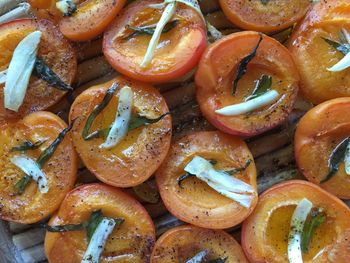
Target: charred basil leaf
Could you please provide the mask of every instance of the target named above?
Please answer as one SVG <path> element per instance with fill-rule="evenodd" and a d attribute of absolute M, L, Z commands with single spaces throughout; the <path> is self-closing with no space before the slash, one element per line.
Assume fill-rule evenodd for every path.
<path fill-rule="evenodd" d="M 84 140 L 89 140 L 93 138 L 97 138 L 96 135 L 90 134 L 89 136 L 89 131 L 94 121 L 99 114 L 104 110 L 111 100 L 112 99 L 115 92 L 118 88 L 120 86 L 116 83 L 113 83 L 113 85 L 107 91 L 101 103 L 96 106 L 89 116 L 83 129 L 82 136 Z"/>
<path fill-rule="evenodd" d="M 245 75 L 247 71 L 247 67 L 249 63 L 256 55 L 258 49 L 263 39 L 263 37 L 262 33 L 259 32 L 259 39 L 257 44 L 254 48 L 251 53 L 242 59 L 239 64 L 236 71 L 236 77 L 233 83 L 233 87 L 232 94 L 235 95 L 237 88 L 238 83 L 241 78 Z"/>
<path fill-rule="evenodd" d="M 61 132 L 60 132 L 58 136 L 40 155 L 36 161 L 38 164 L 40 168 L 42 168 L 46 162 L 53 155 L 56 150 L 58 146 L 63 140 L 65 136 L 72 128 L 74 124 L 73 120 L 70 125 Z M 15 184 L 14 188 L 18 194 L 22 194 L 27 186 L 31 180 L 31 176 L 25 175 Z"/>
<path fill-rule="evenodd" d="M 25 151 L 38 149 L 45 141 L 40 141 L 40 140 L 34 143 L 30 141 L 26 141 L 21 144 L 21 145 L 13 147 L 10 151 L 13 152 L 18 151 L 25 152 Z"/>
<path fill-rule="evenodd" d="M 260 0 L 263 5 L 267 5 L 270 0 Z"/>
<path fill-rule="evenodd" d="M 326 218 L 326 216 L 320 208 L 314 208 L 311 212 L 309 217 L 306 222 L 304 227 L 301 239 L 301 248 L 303 253 L 307 253 L 309 249 L 309 247 L 313 237 L 316 230 L 321 224 L 325 222 Z"/>
<path fill-rule="evenodd" d="M 256 82 L 256 85 L 253 91 L 252 95 L 251 95 L 244 100 L 247 101 L 248 101 L 253 99 L 262 95 L 271 89 L 272 83 L 272 77 L 268 75 L 262 75 L 260 79 Z"/>
<path fill-rule="evenodd" d="M 127 24 L 126 28 L 135 31 L 128 36 L 124 38 L 127 39 L 141 35 L 151 35 L 151 36 L 155 33 L 156 25 L 144 26 L 140 27 L 136 27 L 128 25 Z M 162 32 L 162 33 L 166 33 L 170 31 L 178 25 L 179 21 L 180 20 L 175 20 L 168 22 L 165 26 Z"/>
<path fill-rule="evenodd" d="M 325 179 L 322 180 L 321 183 L 327 182 L 329 180 L 336 174 L 339 169 L 340 164 L 344 161 L 345 156 L 347 147 L 349 143 L 350 139 L 350 137 L 344 139 L 341 143 L 337 145 L 335 149 L 333 151 L 328 161 L 328 164 L 329 172 L 325 178 Z"/>
<path fill-rule="evenodd" d="M 44 60 L 38 57 L 37 56 L 32 74 L 41 79 L 45 81 L 51 86 L 60 90 L 65 91 L 70 91 L 74 89 L 69 85 L 64 82 L 44 61 Z"/>

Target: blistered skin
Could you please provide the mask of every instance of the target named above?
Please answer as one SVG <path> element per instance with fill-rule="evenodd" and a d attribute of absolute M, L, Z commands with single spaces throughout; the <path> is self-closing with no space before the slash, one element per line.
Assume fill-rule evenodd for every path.
<path fill-rule="evenodd" d="M 61 131 L 68 126 L 59 118 L 54 114 L 47 112 L 38 112 L 29 115 L 19 122 L 12 124 L 5 124 L 1 126 L 0 131 L 0 215 L 1 219 L 27 224 L 34 223 L 46 218 L 50 215 L 57 209 L 67 193 L 73 188 L 76 179 L 77 171 L 77 156 L 74 150 L 70 134 L 67 134 L 54 153 L 42 168 L 48 180 L 49 191 L 45 194 L 41 193 L 38 188 L 37 182 L 32 180 L 26 188 L 23 194 L 16 194 L 15 185 L 25 174 L 9 160 L 13 157 L 24 153 L 11 151 L 12 147 L 17 147 L 25 142 L 29 140 L 34 143 L 40 141 L 45 141 L 39 149 L 27 151 L 25 154 L 35 160 L 56 138 Z"/>
<path fill-rule="evenodd" d="M 21 40 L 29 34 L 37 30 L 41 31 L 42 35 L 38 51 L 37 56 L 43 59 L 46 64 L 67 84 L 72 84 L 75 77 L 77 66 L 77 62 L 75 52 L 67 40 L 63 36 L 59 29 L 52 24 L 52 22 L 45 20 L 40 20 L 22 19 L 0 25 L 0 71 L 6 70 L 10 63 L 14 51 Z M 3 90 L 4 84 L 0 84 L 0 123 L 6 121 L 19 119 L 32 112 L 46 109 L 58 102 L 64 96 L 66 92 L 62 91 L 50 86 L 43 80 L 39 79 L 32 75 L 30 81 L 24 101 L 22 105 L 17 113 L 4 108 L 3 96 Z"/>
<path fill-rule="evenodd" d="M 120 263 L 145 263 L 150 262 L 150 255 L 155 242 L 155 230 L 152 220 L 142 205 L 128 195 L 116 188 L 100 184 L 91 184 L 79 187 L 70 192 L 64 200 L 56 215 L 50 220 L 49 224 L 53 226 L 69 224 L 79 224 L 89 219 L 92 212 L 101 210 L 103 216 L 116 219 L 121 218 L 125 220 L 120 226 L 115 227 L 108 239 L 99 262 Z M 45 239 L 45 251 L 49 261 L 53 263 L 70 262 L 80 262 L 88 246 L 88 242 L 85 230 L 62 233 L 53 233 L 47 232 Z"/>
<path fill-rule="evenodd" d="M 188 135 L 174 142 L 169 152 L 168 156 L 156 173 L 156 179 L 162 199 L 165 205 L 170 212 L 183 221 L 188 223 L 207 228 L 218 229 L 228 228 L 236 225 L 242 222 L 253 210 L 257 202 L 257 196 L 252 194 L 252 203 L 249 208 L 245 208 L 238 203 L 224 196 L 217 192 L 205 183 L 194 177 L 189 178 L 182 182 L 182 189 L 178 184 L 178 178 L 185 174 L 184 167 L 197 155 L 208 160 L 213 160 L 217 162 L 213 168 L 220 170 L 230 169 L 244 167 L 248 160 L 252 161 L 246 170 L 235 175 L 239 179 L 249 184 L 256 189 L 256 170 L 252 155 L 246 145 L 241 139 L 234 137 L 216 131 L 214 132 L 201 132 Z"/>
<path fill-rule="evenodd" d="M 171 116 L 166 116 L 161 120 L 156 123 L 147 126 L 143 126 L 128 132 L 127 136 L 117 145 L 109 150 L 105 149 L 100 149 L 99 146 L 104 142 L 104 138 L 98 138 L 87 141 L 83 139 L 82 134 L 86 121 L 92 111 L 102 100 L 107 90 L 111 87 L 114 82 L 119 85 L 119 90 L 126 85 L 131 86 L 133 93 L 133 112 L 138 113 L 150 119 L 155 119 L 164 114 L 169 112 L 168 108 L 164 99 L 154 87 L 133 81 L 120 77 L 109 82 L 88 89 L 78 96 L 71 108 L 70 119 L 72 120 L 77 118 L 76 123 L 72 131 L 74 144 L 77 151 L 88 169 L 104 182 L 111 185 L 119 187 L 128 187 L 135 186 L 145 181 L 154 173 L 166 156 L 170 145 L 172 131 Z M 118 102 L 119 91 L 117 91 L 113 98 L 104 110 L 98 115 L 90 129 L 90 133 L 110 126 L 115 118 Z"/>
<path fill-rule="evenodd" d="M 258 204 L 254 211 L 243 224 L 242 231 L 242 246 L 250 262 L 255 263 L 265 262 L 274 263 L 288 263 L 288 238 L 291 219 L 294 211 L 299 202 L 304 198 L 308 199 L 313 205 L 313 207 L 323 209 L 326 219 L 316 230 L 311 240 L 308 252 L 303 254 L 303 262 L 308 263 L 347 263 L 342 259 L 350 257 L 350 251 L 347 249 L 342 249 L 342 246 L 350 246 L 349 240 L 343 241 L 350 235 L 346 231 L 350 226 L 350 209 L 341 200 L 311 183 L 306 181 L 293 180 L 279 184 L 269 189 L 260 196 Z"/>

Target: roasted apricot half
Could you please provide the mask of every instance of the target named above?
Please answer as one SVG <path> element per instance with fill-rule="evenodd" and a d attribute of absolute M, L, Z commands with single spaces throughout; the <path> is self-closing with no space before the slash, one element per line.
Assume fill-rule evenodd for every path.
<path fill-rule="evenodd" d="M 299 75 L 292 58 L 287 49 L 280 43 L 274 39 L 256 32 L 246 31 L 232 34 L 221 39 L 208 47 L 201 59 L 195 77 L 197 100 L 203 114 L 211 124 L 223 132 L 246 137 L 257 135 L 275 127 L 285 120 L 293 108 L 298 91 Z"/>
<path fill-rule="evenodd" d="M 189 225 L 174 228 L 168 231 L 161 236 L 156 243 L 151 258 L 151 263 L 163 263 L 192 262 L 212 262 L 211 260 L 218 260 L 214 262 L 239 263 L 248 263 L 241 247 L 233 237 L 227 233 L 221 230 L 215 230 L 205 229 Z M 194 261 L 188 261 L 192 259 Z"/>
<path fill-rule="evenodd" d="M 4 124 L 0 126 L 0 141 L 1 145 L 0 152 L 1 159 L 0 166 L 0 218 L 5 220 L 28 224 L 37 222 L 49 216 L 57 209 L 67 193 L 73 188 L 76 179 L 77 171 L 77 156 L 74 150 L 70 134 L 66 134 L 68 130 L 64 131 L 67 127 L 63 120 L 51 113 L 47 112 L 37 112 L 29 115 L 15 123 Z M 46 178 L 37 177 L 35 182 L 32 177 L 37 176 L 37 171 L 32 170 L 40 165 L 41 176 Z"/>
<path fill-rule="evenodd" d="M 85 41 L 93 39 L 103 32 L 113 20 L 117 15 L 118 13 L 123 7 L 127 0 L 80 0 L 73 2 L 77 2 L 76 9 L 71 15 L 65 16 L 60 20 L 59 25 L 61 32 L 68 38 L 74 41 Z"/>
<path fill-rule="evenodd" d="M 89 88 L 76 98 L 71 108 L 70 115 L 71 120 L 77 119 L 72 131 L 75 148 L 88 169 L 102 181 L 108 184 L 119 187 L 130 187 L 135 186 L 145 181 L 154 173 L 166 156 L 170 145 L 172 130 L 171 119 L 167 105 L 164 99 L 156 89 L 151 86 L 126 79 L 121 76 L 104 84 Z M 106 148 L 101 147 L 111 134 L 110 129 L 114 122 L 126 121 L 120 117 L 120 104 L 119 94 L 126 87 L 132 95 L 132 105 L 123 108 L 131 111 L 131 116 L 128 121 L 127 134 L 114 147 Z"/>
<path fill-rule="evenodd" d="M 0 53 L 2 54 L 0 60 L 0 72 L 7 70 L 13 56 L 14 51 L 20 42 L 29 34 L 35 31 L 40 31 L 42 34 L 38 48 L 37 57 L 41 59 L 66 85 L 71 85 L 75 77 L 77 66 L 77 62 L 74 50 L 56 26 L 51 21 L 43 20 L 22 19 L 6 23 L 0 25 Z M 58 102 L 64 96 L 66 92 L 50 85 L 47 81 L 32 74 L 30 80 L 23 103 L 17 112 L 10 110 L 4 108 L 4 84 L 0 84 L 0 122 L 12 120 L 17 120 L 32 112 L 46 109 Z"/>
<path fill-rule="evenodd" d="M 83 256 L 88 262 L 111 262 L 116 263 L 120 262 L 137 263 L 149 262 L 151 253 L 155 240 L 155 229 L 152 221 L 145 209 L 134 199 L 120 190 L 112 187 L 101 184 L 82 185 L 70 192 L 66 197 L 56 215 L 50 220 L 45 239 L 45 250 L 49 261 L 54 263 L 69 262 L 81 262 Z M 94 237 L 94 233 L 98 231 L 101 224 L 101 218 L 98 220 L 100 216 L 104 219 L 120 222 L 105 237 L 103 233 L 105 243 L 102 248 L 101 242 L 95 242 Z M 94 261 L 85 258 L 85 253 L 89 248 L 95 248 L 91 251 L 94 253 L 98 250 L 103 249 L 97 261 Z M 86 222 L 91 222 L 98 226 L 94 229 L 83 223 Z M 90 244 L 94 243 L 95 247 Z"/>
<path fill-rule="evenodd" d="M 150 7 L 153 4 L 162 4 L 161 0 L 142 0 L 136 1 L 125 7 L 105 33 L 103 45 L 103 52 L 110 64 L 119 72 L 131 78 L 145 82 L 158 83 L 167 81 L 181 77 L 193 69 L 197 64 L 206 46 L 206 26 L 203 20 L 197 12 L 192 8 L 180 2 L 176 3 L 176 8 L 170 22 L 168 22 L 161 35 L 152 59 L 147 65 L 142 65 L 156 26 L 166 9 L 158 9 Z"/>
<path fill-rule="evenodd" d="M 170 212 L 183 221 L 202 227 L 217 229 L 229 228 L 242 222 L 252 211 L 257 203 L 256 182 L 256 170 L 253 158 L 247 146 L 241 139 L 224 134 L 217 131 L 212 132 L 200 132 L 185 136 L 174 142 L 166 159 L 156 173 L 156 179 L 162 199 Z"/>
<path fill-rule="evenodd" d="M 342 97 L 346 97 L 350 96 L 350 92 L 348 88 L 350 83 L 349 68 L 342 69 L 334 67 L 348 54 L 349 50 L 347 47 L 349 43 L 348 31 L 350 31 L 350 8 L 349 1 L 329 0 L 331 1 L 319 1 L 313 8 L 298 27 L 294 31 L 289 43 L 289 49 L 298 68 L 301 77 L 300 88 L 303 96 L 314 104 L 318 104 L 327 100 Z"/>
<path fill-rule="evenodd" d="M 345 263 L 344 259 L 350 257 L 350 253 L 349 249 L 342 249 L 349 246 L 350 210 L 341 200 L 315 185 L 307 181 L 295 180 L 279 184 L 269 189 L 260 196 L 258 204 L 254 211 L 243 224 L 242 231 L 242 246 L 250 262 L 261 262 L 278 263 L 289 262 L 290 258 L 297 258 L 303 261 L 294 261 L 307 263 L 324 262 Z"/>
<path fill-rule="evenodd" d="M 350 173 L 349 169 L 350 163 L 350 147 L 349 143 L 350 129 L 350 115 L 347 114 L 350 108 L 350 98 L 339 98 L 324 102 L 315 107 L 305 114 L 298 124 L 295 136 L 295 156 L 299 169 L 308 180 L 319 185 L 326 190 L 341 198 L 350 199 Z"/>
<path fill-rule="evenodd" d="M 272 32 L 286 29 L 303 18 L 311 4 L 309 0 L 274 1 L 265 0 L 259 1 L 244 0 L 240 1 L 234 0 L 218 0 L 225 14 L 230 21 L 240 27 L 249 30 L 254 30 L 264 32 Z"/>

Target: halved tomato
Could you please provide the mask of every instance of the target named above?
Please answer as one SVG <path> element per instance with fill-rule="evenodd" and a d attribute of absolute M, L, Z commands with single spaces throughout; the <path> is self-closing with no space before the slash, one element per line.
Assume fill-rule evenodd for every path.
<path fill-rule="evenodd" d="M 15 49 L 21 40 L 30 33 L 39 30 L 42 34 L 37 56 L 41 58 L 66 84 L 71 84 L 75 77 L 77 66 L 77 62 L 74 50 L 56 27 L 50 21 L 44 20 L 21 19 L 0 25 L 0 53 L 2 54 L 0 58 L 0 71 L 6 70 L 8 67 Z M 57 89 L 51 86 L 45 81 L 34 76 L 32 76 L 28 87 L 24 101 L 22 105 L 17 113 L 4 108 L 3 88 L 5 84 L 0 84 L 0 123 L 5 121 L 13 120 L 17 120 L 32 112 L 46 109 L 58 102 L 64 96 L 66 92 Z"/>
<path fill-rule="evenodd" d="M 242 263 L 248 263 L 241 247 L 235 239 L 227 233 L 221 230 L 213 230 L 205 229 L 189 225 L 174 228 L 168 231 L 161 236 L 156 243 L 152 254 L 151 263 L 169 263 L 186 262 L 201 252 L 205 254 L 205 262 L 209 262 L 211 260 L 217 260 L 222 259 L 218 262 L 235 263 L 239 262 Z M 204 262 L 198 260 L 192 262 Z"/>
<path fill-rule="evenodd" d="M 73 188 L 76 179 L 77 171 L 77 157 L 69 134 L 67 134 L 54 153 L 42 168 L 48 180 L 49 192 L 44 194 L 39 191 L 37 183 L 34 180 L 29 183 L 22 194 L 18 194 L 15 185 L 22 179 L 25 174 L 10 161 L 11 158 L 25 154 L 32 158 L 38 158 L 41 153 L 55 140 L 58 135 L 67 125 L 60 118 L 53 114 L 48 112 L 37 112 L 29 115 L 16 123 L 4 124 L 0 126 L 0 141 L 1 145 L 0 152 L 1 159 L 0 166 L 0 219 L 28 224 L 38 222 L 52 214 L 57 209 L 67 193 Z M 34 144 L 41 142 L 40 146 L 35 147 L 31 150 L 24 151 L 14 150 L 14 147 L 19 147 L 27 142 Z"/>
<path fill-rule="evenodd" d="M 300 85 L 301 91 L 304 97 L 313 103 L 317 104 L 333 98 L 344 97 L 350 96 L 350 92 L 349 88 L 350 83 L 349 68 L 339 72 L 332 72 L 327 69 L 339 62 L 344 56 L 336 47 L 328 41 L 339 43 L 343 42 L 339 36 L 344 29 L 350 32 L 350 5 L 349 1 L 329 0 L 331 1 L 319 1 L 296 29 L 293 34 L 289 43 L 289 49 L 298 68 L 301 78 Z"/>
<path fill-rule="evenodd" d="M 223 11 L 229 20 L 236 25 L 247 30 L 254 30 L 264 32 L 272 32 L 285 29 L 291 26 L 303 18 L 311 4 L 310 0 L 298 0 L 284 1 L 254 0 L 256 1 L 246 0 L 241 1 L 233 0 L 218 0 L 221 6 Z"/>
<path fill-rule="evenodd" d="M 336 247 L 340 248 L 339 242 L 344 242 L 344 238 L 346 234 L 346 230 L 350 229 L 350 209 L 339 199 L 313 184 L 306 181 L 295 180 L 279 184 L 269 189 L 260 196 L 258 204 L 254 211 L 243 224 L 242 233 L 242 246 L 250 262 L 255 263 L 261 262 L 278 263 L 289 262 L 287 255 L 288 251 L 288 239 L 292 216 L 295 209 L 298 204 L 302 199 L 306 198 L 312 203 L 314 208 L 319 208 L 325 216 L 324 220 L 315 230 L 311 237 L 311 241 L 307 252 L 303 254 L 303 263 L 329 262 L 345 263 L 347 261 L 340 261 L 341 257 L 350 258 L 350 250 L 337 250 Z M 349 239 L 345 243 L 349 246 Z"/>
<path fill-rule="evenodd" d="M 215 127 L 227 133 L 243 136 L 251 136 L 259 134 L 275 127 L 285 120 L 291 111 L 297 96 L 299 77 L 296 67 L 288 51 L 284 46 L 274 39 L 264 35 L 258 47 L 260 37 L 258 32 L 246 31 L 232 34 L 216 42 L 209 47 L 201 58 L 195 78 L 197 89 L 197 100 L 204 115 Z M 242 103 L 252 94 L 257 82 L 264 74 L 272 78 L 272 83 L 269 89 L 278 91 L 279 95 L 275 101 L 269 105 L 247 113 L 233 116 L 223 116 L 214 111 L 230 105 Z M 246 69 L 247 71 L 239 81 L 235 93 L 233 87 L 238 75 L 237 71 L 240 67 L 241 61 L 250 55 L 257 46 L 258 46 L 256 54 L 248 64 Z"/>
<path fill-rule="evenodd" d="M 216 229 L 222 229 L 234 226 L 242 222 L 253 210 L 257 202 L 257 193 L 253 194 L 249 207 L 244 207 L 239 203 L 224 196 L 196 177 L 189 178 L 182 182 L 182 186 L 179 185 L 179 178 L 186 173 L 183 168 L 196 156 L 199 156 L 215 163 L 214 167 L 218 170 L 229 170 L 237 168 L 240 170 L 232 176 L 249 184 L 256 190 L 256 170 L 252 155 L 246 145 L 241 139 L 227 135 L 217 131 L 212 132 L 200 132 L 185 136 L 177 141 L 173 143 L 167 158 L 163 163 L 156 173 L 156 179 L 162 199 L 165 205 L 170 212 L 181 220 L 188 223 L 202 227 Z M 251 163 L 244 169 L 240 169 L 248 163 Z"/>
<path fill-rule="evenodd" d="M 62 18 L 59 24 L 60 29 L 63 34 L 68 38 L 74 41 L 85 41 L 90 40 L 96 37 L 102 33 L 114 19 L 118 13 L 123 7 L 127 0 L 80 0 L 73 2 L 78 2 L 77 9 L 71 16 L 67 16 Z"/>
<path fill-rule="evenodd" d="M 324 102 L 309 111 L 300 121 L 295 134 L 295 156 L 299 169 L 308 180 L 319 185 L 326 190 L 341 198 L 350 199 L 350 176 L 345 172 L 344 157 L 344 152 L 342 158 L 340 153 L 335 153 L 337 146 L 343 141 L 350 136 L 350 116 L 348 113 L 350 109 L 350 98 L 339 98 Z M 330 164 L 333 166 L 338 165 L 338 171 L 334 170 L 331 176 Z M 339 155 L 339 160 L 332 160 L 331 156 L 335 154 Z M 330 175 L 329 180 L 326 179 Z M 346 144 L 343 148 L 346 149 Z"/>
<path fill-rule="evenodd" d="M 162 34 L 152 60 L 150 64 L 144 68 L 140 66 L 145 54 L 151 38 L 151 36 L 146 34 L 133 34 L 132 27 L 141 27 L 151 25 L 155 25 L 160 19 L 163 9 L 156 9 L 149 7 L 149 5 L 164 2 L 160 0 L 142 0 L 128 5 L 118 16 L 104 36 L 103 51 L 108 61 L 118 72 L 135 79 L 148 82 L 162 82 L 182 76 L 188 72 L 196 66 L 206 46 L 206 26 L 198 13 L 191 8 L 181 3 L 177 3 L 176 13 L 172 16 L 172 21 L 176 21 L 174 28 L 169 28 L 168 32 Z"/>
<path fill-rule="evenodd" d="M 88 220 L 93 212 L 101 211 L 103 216 L 116 219 L 123 219 L 124 221 L 119 227 L 115 227 L 108 239 L 100 259 L 101 262 L 113 262 L 138 263 L 149 262 L 152 249 L 155 242 L 155 229 L 152 221 L 145 209 L 137 201 L 118 189 L 101 184 L 92 184 L 79 187 L 70 192 L 66 197 L 56 215 L 50 220 L 49 225 L 56 226 L 71 224 L 79 224 Z M 79 230 L 60 233 L 47 232 L 45 239 L 45 251 L 49 261 L 53 263 L 70 262 L 81 262 L 83 255 L 87 249 L 88 243 L 85 230 Z"/>
<path fill-rule="evenodd" d="M 108 184 L 119 187 L 130 187 L 135 186 L 145 181 L 154 173 L 166 156 L 170 145 L 172 130 L 171 117 L 168 115 L 157 122 L 146 126 L 141 126 L 128 132 L 127 136 L 117 145 L 110 150 L 98 148 L 106 140 L 102 138 L 97 138 L 90 140 L 85 140 L 82 134 L 88 118 L 96 106 L 101 103 L 108 89 L 115 83 L 119 86 L 119 90 L 115 92 L 113 98 L 108 104 L 106 108 L 97 116 L 91 127 L 91 133 L 98 130 L 107 128 L 111 125 L 115 118 L 118 103 L 119 91 L 122 88 L 126 85 L 132 88 L 133 94 L 133 112 L 150 119 L 155 119 L 165 114 L 169 111 L 164 99 L 154 87 L 127 79 L 119 77 L 104 84 L 89 88 L 79 95 L 72 105 L 70 113 L 70 120 L 77 119 L 73 129 L 73 141 L 77 151 L 88 169 L 99 179 Z"/>

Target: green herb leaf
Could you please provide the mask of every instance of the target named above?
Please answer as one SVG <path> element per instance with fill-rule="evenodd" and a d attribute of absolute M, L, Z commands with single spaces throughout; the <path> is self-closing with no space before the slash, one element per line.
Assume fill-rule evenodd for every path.
<path fill-rule="evenodd" d="M 248 101 L 253 99 L 262 95 L 271 89 L 272 83 L 272 77 L 268 75 L 262 75 L 260 79 L 256 82 L 256 85 L 253 91 L 252 95 L 251 95 L 244 100 L 247 101 Z"/>
<path fill-rule="evenodd" d="M 260 0 L 263 5 L 267 5 L 270 0 Z"/>
<path fill-rule="evenodd" d="M 155 33 L 156 25 L 144 26 L 140 27 L 136 27 L 128 25 L 127 24 L 126 28 L 135 31 L 123 39 L 128 39 L 141 35 L 152 35 Z M 167 23 L 162 31 L 162 33 L 166 33 L 170 31 L 178 25 L 179 21 L 180 20 L 174 20 Z"/>
<path fill-rule="evenodd" d="M 22 194 L 24 191 L 26 187 L 29 183 L 31 181 L 31 177 L 27 175 L 24 175 L 14 186 L 15 189 L 17 194 Z"/>
<path fill-rule="evenodd" d="M 348 42 L 345 35 L 344 34 L 343 30 L 342 29 L 339 33 L 339 37 L 341 41 L 342 45 L 343 44 L 349 43 Z"/>
<path fill-rule="evenodd" d="M 344 54 L 345 55 L 347 55 L 350 51 L 350 45 L 345 43 L 342 43 L 344 44 L 325 38 L 321 38 L 325 41 L 331 46 L 338 51 Z"/>
<path fill-rule="evenodd" d="M 326 177 L 326 178 L 321 181 L 321 183 L 324 183 L 331 179 L 337 172 L 339 169 L 340 163 L 344 161 L 346 150 L 350 140 L 350 137 L 349 137 L 345 139 L 339 144 L 338 144 L 332 153 L 329 159 L 328 164 L 329 172 Z"/>
<path fill-rule="evenodd" d="M 90 218 L 86 226 L 87 235 L 88 241 L 90 241 L 97 227 L 101 222 L 103 219 L 104 218 L 101 210 L 99 210 L 92 213 Z"/>
<path fill-rule="evenodd" d="M 83 139 L 85 140 L 89 140 L 95 138 L 99 138 L 95 136 L 99 136 L 99 131 L 95 132 L 94 133 L 89 135 L 89 131 L 94 121 L 99 114 L 104 110 L 111 100 L 112 99 L 115 92 L 118 88 L 120 86 L 116 83 L 113 83 L 113 85 L 107 91 L 101 103 L 96 106 L 89 116 L 84 127 L 82 134 Z M 94 135 L 92 135 L 96 133 L 98 134 Z"/>
<path fill-rule="evenodd" d="M 228 257 L 224 257 L 226 258 L 220 258 L 208 261 L 207 263 L 225 263 L 227 261 Z"/>
<path fill-rule="evenodd" d="M 75 120 L 73 120 L 69 126 L 60 132 L 56 139 L 43 151 L 39 157 L 38 156 L 37 162 L 40 167 L 43 167 L 46 162 L 50 159 L 58 147 L 61 142 L 62 142 L 66 135 L 72 128 L 74 124 Z"/>
<path fill-rule="evenodd" d="M 117 219 L 113 219 L 116 224 L 116 227 L 120 226 L 123 222 L 124 223 L 125 220 L 122 218 L 115 218 Z"/>
<path fill-rule="evenodd" d="M 52 226 L 46 225 L 45 227 L 48 232 L 61 232 L 76 231 L 83 230 L 85 228 L 83 224 L 66 224 L 68 225 Z"/>
<path fill-rule="evenodd" d="M 155 186 L 153 188 L 150 182 L 145 182 L 137 186 L 133 187 L 133 191 L 134 191 L 136 195 L 144 201 L 149 203 L 154 204 L 158 203 L 160 199 L 160 196 L 158 190 Z"/>
<path fill-rule="evenodd" d="M 243 167 L 232 169 L 234 170 L 224 171 L 227 173 L 231 175 L 235 175 L 236 174 L 244 171 L 249 167 L 252 162 L 253 161 L 249 159 L 248 161 L 247 159 L 247 161 Z"/>
<path fill-rule="evenodd" d="M 33 143 L 30 141 L 26 141 L 21 144 L 21 145 L 13 147 L 10 151 L 12 152 L 19 151 L 24 152 L 30 150 L 34 150 L 40 147 L 45 141 L 38 141 L 34 143 Z"/>
<path fill-rule="evenodd" d="M 44 60 L 38 57 L 37 56 L 32 74 L 45 81 L 51 86 L 60 90 L 65 91 L 70 91 L 74 89 L 69 85 L 64 82 L 44 61 Z"/>
<path fill-rule="evenodd" d="M 53 226 L 46 225 L 45 227 L 48 232 L 63 232 L 85 230 L 87 231 L 87 237 L 90 243 L 90 241 L 97 227 L 105 217 L 103 215 L 101 210 L 93 211 L 88 221 L 86 221 L 80 224 L 69 224 L 65 225 Z M 115 221 L 116 225 L 117 226 L 121 225 L 124 221 L 124 219 L 120 218 L 116 218 L 118 219 L 112 219 Z"/>
<path fill-rule="evenodd" d="M 99 211 L 94 211 L 91 215 L 89 221 L 84 224 L 85 228 L 86 228 L 88 241 L 90 242 L 91 239 L 96 229 L 101 222 L 105 217 L 103 215 L 101 210 L 97 210 Z M 122 224 L 125 220 L 121 218 L 116 218 L 118 219 L 113 219 L 115 222 L 116 223 L 116 227 Z"/>
<path fill-rule="evenodd" d="M 177 179 L 178 186 L 183 189 L 182 182 L 187 179 L 191 177 L 196 177 L 195 175 L 187 172 L 183 175 L 181 176 Z"/>
<path fill-rule="evenodd" d="M 96 106 L 89 116 L 83 129 L 82 136 L 84 140 L 88 141 L 97 138 L 106 138 L 108 135 L 111 127 L 106 128 L 95 131 L 89 134 L 90 129 L 93 123 L 96 118 L 107 106 L 113 97 L 114 93 L 118 89 L 119 85 L 116 83 L 114 83 L 111 88 L 108 89 L 101 103 Z M 132 116 L 129 125 L 129 131 L 133 130 L 142 126 L 146 126 L 151 124 L 156 123 L 161 120 L 166 116 L 171 113 L 167 113 L 155 119 L 149 119 L 145 117 L 134 114 Z"/>
<path fill-rule="evenodd" d="M 60 133 L 56 139 L 51 143 L 51 145 L 46 148 L 40 155 L 36 161 L 38 164 L 40 168 L 42 168 L 46 162 L 53 155 L 56 150 L 58 146 L 62 141 L 67 133 L 71 130 L 74 124 L 74 120 L 72 123 Z M 14 188 L 16 189 L 17 194 L 22 194 L 27 186 L 31 180 L 31 176 L 25 175 L 15 184 Z"/>
<path fill-rule="evenodd" d="M 249 63 L 256 55 L 258 49 L 263 39 L 263 37 L 262 33 L 259 33 L 259 39 L 257 44 L 249 55 L 248 55 L 241 60 L 237 68 L 236 75 L 236 77 L 233 83 L 233 89 L 232 94 L 235 95 L 237 88 L 238 83 L 241 78 L 245 75 L 247 71 L 247 67 Z"/>
<path fill-rule="evenodd" d="M 301 240 L 301 248 L 303 253 L 307 253 L 309 249 L 309 247 L 313 237 L 316 230 L 321 224 L 325 222 L 326 218 L 326 217 L 322 210 L 318 208 L 311 210 L 311 215 L 307 220 L 304 227 Z"/>
<path fill-rule="evenodd" d="M 147 126 L 158 122 L 164 118 L 166 116 L 170 114 L 169 112 L 155 119 L 149 119 L 146 117 L 135 114 L 132 115 L 130 121 L 128 131 L 131 131 L 138 128 L 143 126 Z M 111 128 L 112 127 L 108 127 L 108 128 L 101 129 L 90 134 L 84 139 L 87 140 L 91 140 L 97 138 L 103 138 L 105 139 L 108 135 Z"/>
<path fill-rule="evenodd" d="M 169 112 L 168 112 L 155 119 L 150 119 L 146 117 L 137 115 L 135 114 L 132 115 L 129 125 L 129 131 L 136 129 L 142 126 L 147 126 L 158 122 L 164 118 L 166 116 L 170 114 Z"/>

